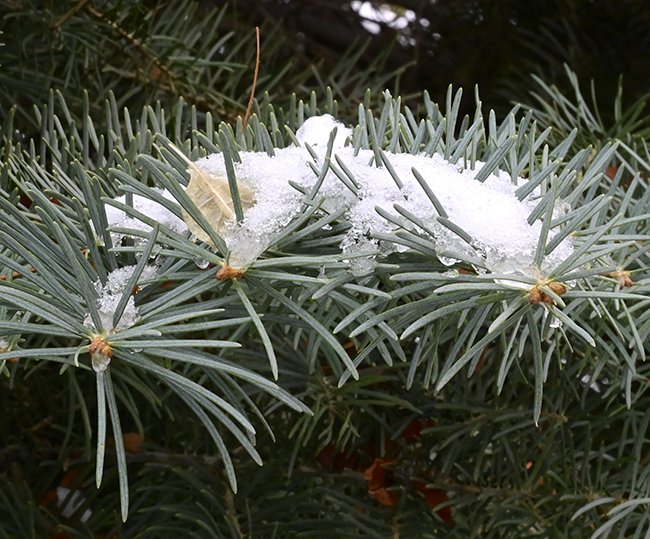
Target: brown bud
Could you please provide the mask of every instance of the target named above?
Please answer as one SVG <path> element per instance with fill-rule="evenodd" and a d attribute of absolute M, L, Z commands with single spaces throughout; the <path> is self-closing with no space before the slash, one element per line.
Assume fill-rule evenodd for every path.
<path fill-rule="evenodd" d="M 112 349 L 110 345 L 105 338 L 99 335 L 95 335 L 91 341 L 88 350 L 91 355 L 101 355 L 109 358 L 112 357 Z"/>
<path fill-rule="evenodd" d="M 633 286 L 634 283 L 631 277 L 631 272 L 621 269 L 619 269 L 616 271 L 603 274 L 604 276 L 612 278 L 617 280 L 620 288 L 627 288 Z"/>
<path fill-rule="evenodd" d="M 244 276 L 244 272 L 240 269 L 227 265 L 223 265 L 221 269 L 217 272 L 216 276 L 217 280 L 221 281 L 230 280 L 236 280 L 240 279 Z"/>
<path fill-rule="evenodd" d="M 634 284 L 629 271 L 625 271 L 619 278 L 619 284 L 620 288 L 626 288 L 630 287 Z"/>
<path fill-rule="evenodd" d="M 545 294 L 536 286 L 532 288 L 531 288 L 528 294 L 528 297 L 529 303 L 533 304 L 537 304 L 543 301 L 546 294 Z"/>
<path fill-rule="evenodd" d="M 566 293 L 567 289 L 566 285 L 563 284 L 559 282 L 552 282 L 548 284 L 548 286 L 553 292 L 559 296 L 561 296 Z"/>

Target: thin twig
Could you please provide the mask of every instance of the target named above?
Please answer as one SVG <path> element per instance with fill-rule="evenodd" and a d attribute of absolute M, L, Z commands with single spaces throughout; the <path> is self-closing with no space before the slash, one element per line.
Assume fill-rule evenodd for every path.
<path fill-rule="evenodd" d="M 251 92 L 243 121 L 243 128 L 245 129 L 249 117 L 252 109 L 258 77 L 260 61 L 260 34 L 259 27 L 256 27 L 256 59 L 253 82 Z"/>
<path fill-rule="evenodd" d="M 231 489 L 226 487 L 224 496 L 227 513 L 234 527 L 236 532 L 239 539 L 243 539 L 245 537 L 241 529 L 235 505 L 234 495 Z"/>
<path fill-rule="evenodd" d="M 135 37 L 134 33 L 129 33 L 116 22 L 100 11 L 91 5 L 87 9 L 92 15 L 102 21 L 114 30 L 125 39 L 148 60 L 158 69 L 168 84 L 169 88 L 172 92 L 176 92 L 176 83 L 175 78 L 171 71 L 165 66 L 161 59 L 157 57 L 155 53 L 150 50 L 143 41 Z M 154 73 L 150 73 L 150 78 L 154 78 L 159 83 L 163 82 L 163 78 L 159 75 L 151 76 Z"/>
<path fill-rule="evenodd" d="M 64 23 L 73 15 L 83 7 L 89 0 L 80 0 L 76 6 L 75 6 L 67 12 L 56 21 L 55 21 L 53 26 L 55 31 L 59 31 Z"/>

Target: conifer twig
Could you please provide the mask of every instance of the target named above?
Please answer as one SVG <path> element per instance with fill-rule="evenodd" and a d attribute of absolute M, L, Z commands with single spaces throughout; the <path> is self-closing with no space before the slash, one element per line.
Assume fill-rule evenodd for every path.
<path fill-rule="evenodd" d="M 56 31 L 60 31 L 61 27 L 67 20 L 81 9 L 89 0 L 80 0 L 75 6 L 63 15 L 55 22 L 53 26 Z"/>
<path fill-rule="evenodd" d="M 251 92 L 243 121 L 243 128 L 245 128 L 252 109 L 255 93 L 259 70 L 260 58 L 260 34 L 259 27 L 255 27 L 256 35 L 256 59 L 253 82 Z"/>

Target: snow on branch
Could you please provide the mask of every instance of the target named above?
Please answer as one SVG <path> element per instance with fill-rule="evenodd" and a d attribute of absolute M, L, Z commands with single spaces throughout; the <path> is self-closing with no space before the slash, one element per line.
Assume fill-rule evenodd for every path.
<path fill-rule="evenodd" d="M 295 136 L 301 145 L 274 150 L 274 157 L 262 152 L 238 152 L 242 162 L 234 163 L 236 177 L 253 190 L 254 204 L 245 211 L 243 222 L 230 221 L 220 230 L 231 252 L 230 265 L 246 267 L 271 245 L 278 234 L 300 211 L 304 196 L 292 183 L 307 193 L 313 188 L 325 166 L 329 167 L 318 193 L 324 200 L 322 208 L 330 213 L 343 209 L 350 228 L 340 246 L 344 254 L 379 249 L 384 255 L 406 247 L 378 240 L 375 235 L 395 232 L 396 222 L 427 236 L 443 263 L 454 264 L 453 253 L 464 259 L 480 259 L 488 270 L 499 273 L 517 273 L 536 277 L 540 270 L 547 271 L 574 251 L 570 239 L 565 239 L 544 261 L 542 268 L 535 268 L 534 255 L 540 235 L 541 221 L 529 225 L 527 219 L 536 205 L 539 191 L 535 190 L 521 202 L 514 193 L 526 180 L 520 177 L 515 184 L 506 173 L 491 173 L 483 183 L 475 179 L 484 164 L 479 162 L 474 170 L 464 169 L 457 164 L 451 164 L 438 155 L 429 156 L 385 152 L 386 162 L 376 164 L 377 154 L 374 150 L 356 150 L 345 143 L 353 132 L 329 115 L 308 118 Z M 226 182 L 226 168 L 223 153 L 208 156 L 195 162 L 194 166 L 204 171 L 216 182 Z M 451 223 L 466 233 L 463 237 L 439 222 L 441 216 L 415 175 L 415 170 L 436 197 Z M 395 204 L 416 216 L 424 227 L 419 227 L 403 218 L 395 209 Z M 326 151 L 331 132 L 336 128 L 337 132 L 334 141 L 332 158 L 326 163 Z M 567 211 L 566 205 L 557 204 L 553 217 Z M 358 271 L 372 269 L 366 262 Z M 377 212 L 391 215 L 390 222 Z M 348 182 L 340 179 L 343 174 Z"/>
<path fill-rule="evenodd" d="M 134 271 L 137 266 L 125 266 L 109 273 L 107 281 L 104 285 L 99 281 L 95 282 L 95 288 L 98 297 L 96 306 L 101 320 L 101 328 L 96 328 L 90 313 L 85 317 L 84 325 L 94 330 L 109 333 L 133 326 L 140 317 L 132 294 L 129 298 L 120 318 L 114 326 L 113 318 L 121 298 L 126 291 L 126 286 Z M 146 265 L 143 270 L 138 282 L 149 280 L 155 278 L 158 267 Z"/>

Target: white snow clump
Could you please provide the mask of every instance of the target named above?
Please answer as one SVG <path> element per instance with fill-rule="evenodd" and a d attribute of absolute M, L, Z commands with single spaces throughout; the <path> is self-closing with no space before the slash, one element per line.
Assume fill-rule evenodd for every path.
<path fill-rule="evenodd" d="M 488 270 L 498 273 L 527 275 L 537 279 L 539 271 L 547 271 L 571 254 L 573 247 L 570 239 L 565 239 L 544 261 L 541 269 L 534 266 L 534 255 L 541 228 L 539 220 L 529 226 L 527 219 L 536 204 L 537 191 L 520 202 L 514 191 L 528 180 L 519 178 L 515 185 L 508 174 L 496 171 L 483 182 L 474 180 L 484 163 L 477 162 L 475 170 L 464 169 L 458 164 L 449 163 L 438 155 L 429 156 L 385 152 L 403 186 L 401 190 L 384 166 L 375 167 L 373 150 L 355 150 L 344 144 L 353 132 L 329 115 L 310 117 L 295 134 L 301 145 L 274 150 L 273 158 L 263 152 L 239 152 L 241 163 L 234 163 L 236 177 L 244 179 L 254 192 L 255 204 L 246 211 L 242 224 L 231 223 L 222 234 L 231 252 L 230 265 L 244 268 L 256 259 L 300 210 L 304 195 L 290 185 L 289 179 L 308 191 L 318 179 L 309 162 L 322 171 L 327 144 L 332 130 L 337 128 L 331 163 L 338 167 L 335 154 L 351 172 L 358 187 L 356 196 L 330 168 L 319 191 L 327 210 L 345 209 L 350 228 L 340 246 L 345 254 L 378 249 L 385 254 L 405 247 L 372 239 L 372 234 L 392 232 L 395 226 L 378 214 L 375 208 L 380 207 L 412 228 L 393 208 L 396 203 L 420 218 L 432 234 L 431 240 L 440 259 L 449 264 L 456 262 L 454 254 L 481 260 Z M 412 172 L 413 167 L 420 173 L 447 212 L 449 219 L 474 239 L 472 247 L 437 221 L 435 208 Z M 221 176 L 226 174 L 223 154 L 213 154 L 196 161 L 196 165 L 212 175 Z M 356 271 L 362 273 L 372 269 L 372 259 L 366 258 L 357 262 Z M 304 145 L 309 144 L 317 156 L 316 162 Z M 567 209 L 558 203 L 555 217 Z"/>
<path fill-rule="evenodd" d="M 137 211 L 178 233 L 182 233 L 187 232 L 188 228 L 184 221 L 161 204 L 137 194 L 132 194 L 133 208 Z M 136 218 L 130 216 L 120 209 L 110 205 L 106 205 L 105 208 L 107 220 L 110 227 L 118 227 L 129 228 L 141 231 L 145 233 L 149 233 L 152 227 Z M 175 203 L 175 199 L 168 190 L 155 188 L 153 190 L 158 192 L 165 198 Z M 126 234 L 113 232 L 111 235 L 111 239 L 114 245 L 118 245 Z M 123 204 L 126 204 L 126 197 L 123 195 L 113 199 Z M 136 244 L 145 242 L 144 238 L 135 238 Z"/>
<path fill-rule="evenodd" d="M 311 117 L 306 120 L 296 133 L 297 140 L 303 145 L 306 143 L 313 147 L 326 148 L 332 131 L 336 128 L 337 132 L 334 142 L 334 147 L 339 149 L 343 147 L 347 138 L 352 135 L 352 130 L 346 127 L 341 123 L 335 120 L 333 116 L 329 114 Z"/>
<path fill-rule="evenodd" d="M 113 325 L 113 319 L 116 309 L 136 266 L 126 266 L 110 272 L 105 286 L 98 280 L 94 285 L 98 296 L 97 307 L 101 321 L 102 328 L 96 328 L 90 313 L 85 316 L 84 325 L 96 331 L 110 333 L 133 326 L 139 318 L 138 310 L 135 304 L 133 294 L 129 298 L 127 304 L 117 324 Z M 137 283 L 154 278 L 158 268 L 154 266 L 145 266 Z"/>

